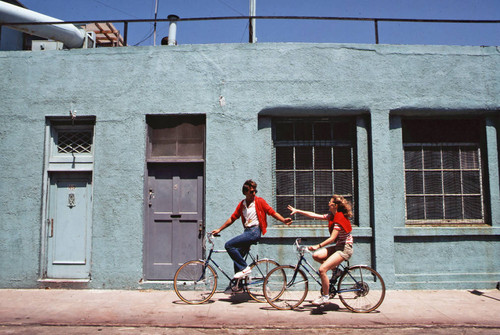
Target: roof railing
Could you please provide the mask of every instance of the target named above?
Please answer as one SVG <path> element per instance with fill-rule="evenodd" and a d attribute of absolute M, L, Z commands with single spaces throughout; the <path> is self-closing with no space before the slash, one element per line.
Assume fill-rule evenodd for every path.
<path fill-rule="evenodd" d="M 500 20 L 474 20 L 452 19 L 413 19 L 391 18 L 338 17 L 320 16 L 226 16 L 224 17 L 208 17 L 180 18 L 173 19 L 177 22 L 198 21 L 242 20 L 249 20 L 249 22 L 256 19 L 263 20 L 316 20 L 339 21 L 370 21 L 374 23 L 375 43 L 379 45 L 379 40 L 378 23 L 383 22 L 421 23 L 437 23 L 474 24 L 499 24 Z M 76 25 L 94 23 L 123 23 L 124 29 L 123 34 L 124 44 L 127 45 L 128 23 L 169 22 L 174 20 L 167 18 L 158 18 L 156 19 L 124 19 L 102 20 L 85 20 L 57 22 L 4 22 L 0 22 L 0 28 L 3 26 L 28 25 L 59 24 L 72 24 Z M 251 30 L 249 28 L 249 41 L 252 41 Z"/>

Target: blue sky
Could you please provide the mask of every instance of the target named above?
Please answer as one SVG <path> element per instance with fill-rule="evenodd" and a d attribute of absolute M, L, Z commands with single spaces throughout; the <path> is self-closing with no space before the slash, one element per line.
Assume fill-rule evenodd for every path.
<path fill-rule="evenodd" d="M 301 0 L 256 0 L 256 15 L 269 16 L 316 16 L 390 18 L 433 19 L 500 20 L 500 0 Z M 346 43 L 375 43 L 374 24 L 370 22 L 350 21 L 271 20 L 256 20 L 256 34 L 258 43 L 275 42 Z M 381 44 L 433 44 L 456 45 L 500 45 L 500 24 L 406 23 L 381 23 L 379 25 L 379 39 Z M 66 21 L 78 20 L 154 19 L 156 0 L 19 0 L 29 9 Z M 179 44 L 244 43 L 248 42 L 248 22 L 244 20 L 225 20 L 223 21 L 191 21 L 178 23 L 177 38 Z M 249 15 L 249 0 L 158 0 L 158 18 L 165 18 L 170 14 L 175 14 L 183 18 L 231 16 Z M 153 45 L 153 23 L 130 23 L 128 30 L 128 45 Z M 161 38 L 168 35 L 168 22 L 157 24 L 156 45 L 160 44 Z M 118 23 L 116 27 L 123 31 L 123 25 Z"/>

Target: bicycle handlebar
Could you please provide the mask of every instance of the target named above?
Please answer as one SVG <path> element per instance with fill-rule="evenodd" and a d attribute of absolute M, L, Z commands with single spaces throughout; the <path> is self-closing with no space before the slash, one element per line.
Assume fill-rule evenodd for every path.
<path fill-rule="evenodd" d="M 214 237 L 219 237 L 222 235 L 218 234 L 212 234 L 211 232 L 207 232 L 206 234 L 206 238 L 208 242 L 214 246 L 214 240 L 213 242 Z"/>
<path fill-rule="evenodd" d="M 308 248 L 309 247 L 300 244 L 302 240 L 302 238 L 297 238 L 295 242 L 295 246 L 297 251 L 300 255 L 303 255 L 305 252 L 312 253 Z"/>

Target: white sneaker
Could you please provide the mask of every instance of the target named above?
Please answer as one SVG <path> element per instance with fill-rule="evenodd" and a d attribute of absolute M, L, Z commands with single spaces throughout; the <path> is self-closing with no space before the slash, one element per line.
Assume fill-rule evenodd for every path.
<path fill-rule="evenodd" d="M 250 275 L 251 271 L 251 268 L 247 266 L 246 268 L 241 271 L 240 271 L 235 274 L 233 278 L 236 279 L 240 279 Z"/>
<path fill-rule="evenodd" d="M 325 304 L 329 302 L 329 296 L 326 296 L 322 295 L 316 299 L 311 303 L 314 305 L 319 306 Z"/>

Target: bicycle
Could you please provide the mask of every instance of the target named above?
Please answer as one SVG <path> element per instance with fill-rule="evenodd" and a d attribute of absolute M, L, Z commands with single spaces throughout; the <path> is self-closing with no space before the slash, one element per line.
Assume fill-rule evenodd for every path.
<path fill-rule="evenodd" d="M 226 253 L 226 250 L 214 250 L 214 237 L 219 235 L 213 235 L 207 232 L 206 237 L 211 246 L 208 255 L 205 259 L 188 261 L 179 267 L 174 276 L 174 289 L 178 297 L 183 301 L 189 304 L 201 304 L 209 300 L 214 294 L 216 290 L 218 277 L 214 267 L 208 263 L 212 263 L 229 281 L 232 292 L 237 292 L 239 287 L 242 287 L 244 291 L 248 293 L 251 298 L 258 302 L 266 302 L 263 292 L 263 286 L 264 280 L 270 270 L 278 266 L 278 263 L 269 259 L 259 259 L 248 251 L 248 255 L 252 261 L 249 266 L 252 270 L 251 275 L 241 279 L 235 279 L 230 276 L 212 259 L 212 255 L 218 253 Z"/>
<path fill-rule="evenodd" d="M 330 280 L 329 294 L 331 299 L 337 294 L 345 307 L 354 312 L 363 313 L 368 313 L 378 308 L 382 303 L 385 297 L 385 284 L 380 274 L 373 269 L 365 265 L 356 265 L 352 266 L 340 264 L 337 268 L 333 270 L 334 274 Z M 264 294 L 267 302 L 276 309 L 285 310 L 293 309 L 299 306 L 305 299 L 308 293 L 308 279 L 304 270 L 321 286 L 321 281 L 319 277 L 319 273 L 308 261 L 305 257 L 306 251 L 311 253 L 306 246 L 300 245 L 302 239 L 298 238 L 294 245 L 299 257 L 298 263 L 294 266 L 290 265 L 285 265 L 277 267 L 270 271 L 266 277 L 264 283 Z M 334 286 L 338 278 L 338 286 Z"/>

